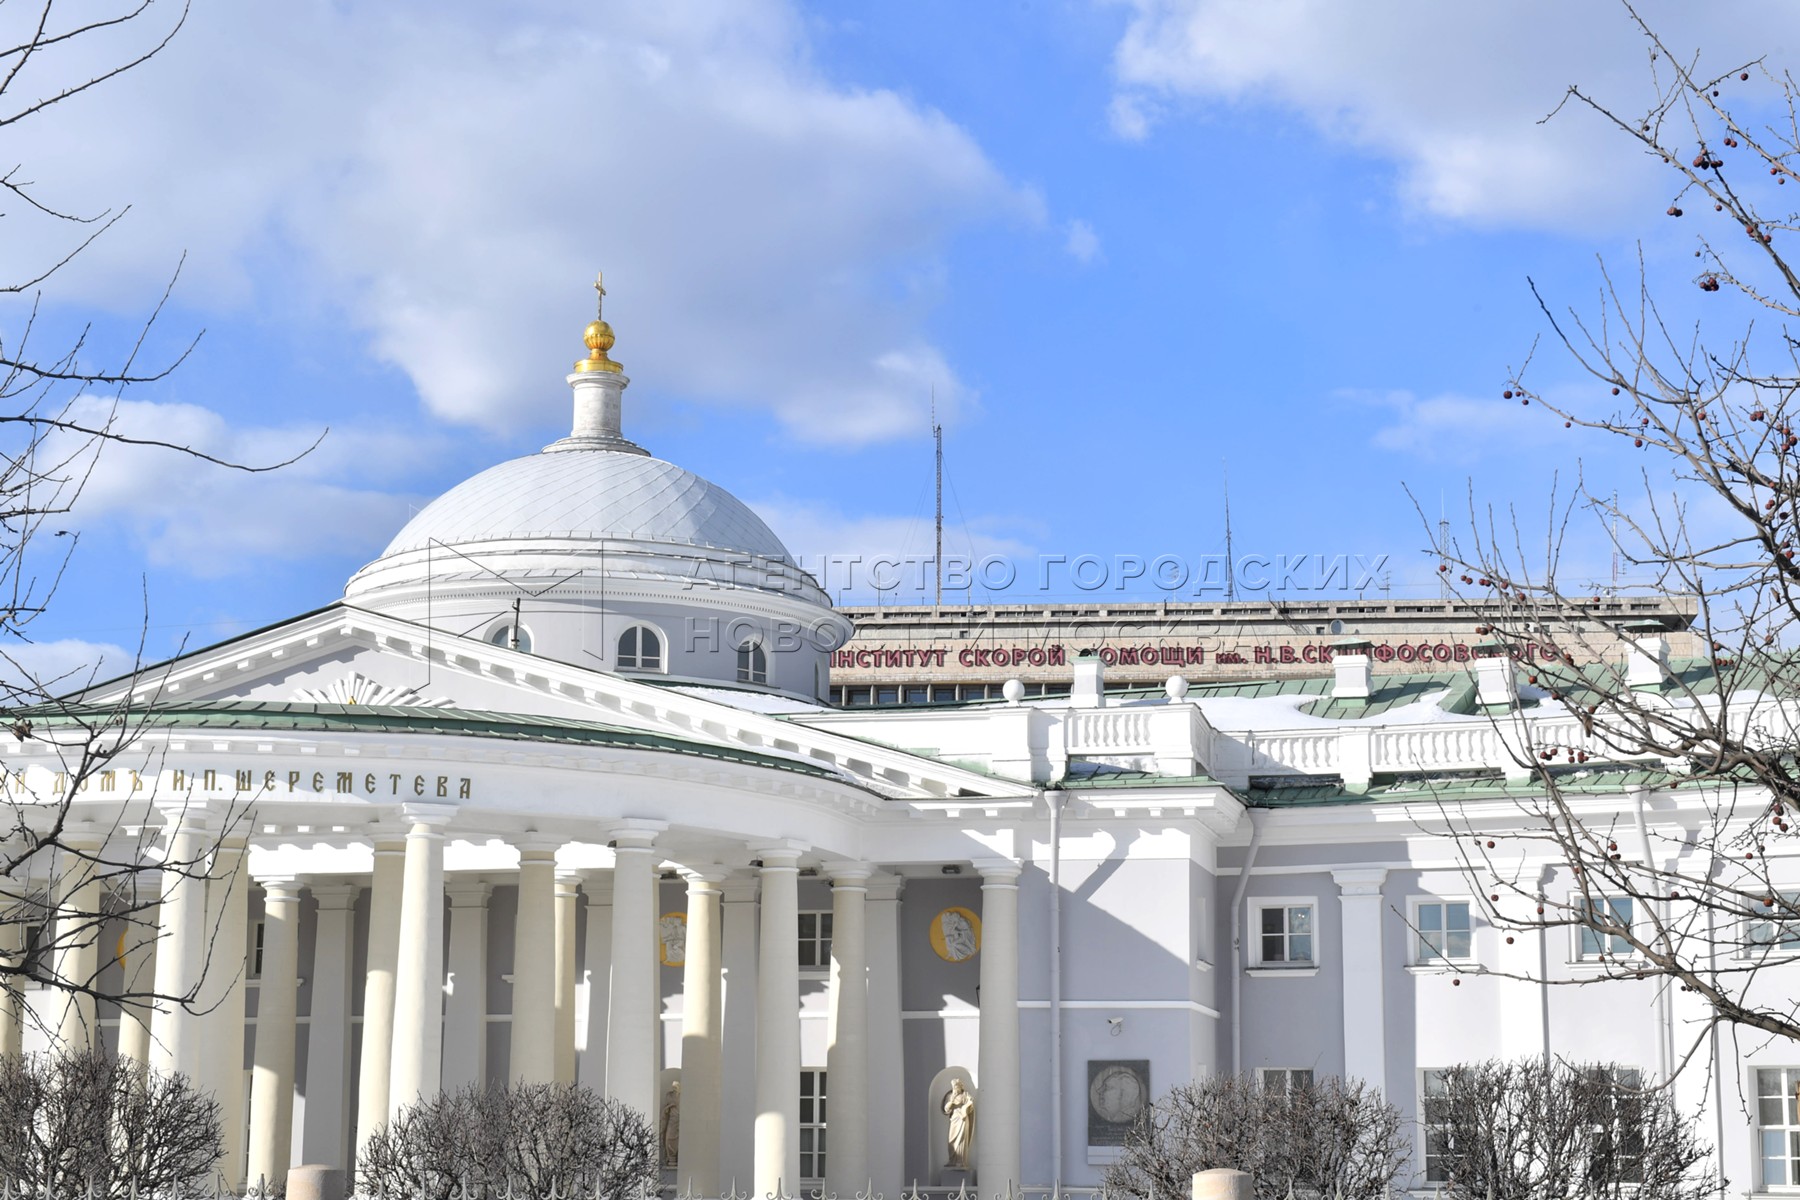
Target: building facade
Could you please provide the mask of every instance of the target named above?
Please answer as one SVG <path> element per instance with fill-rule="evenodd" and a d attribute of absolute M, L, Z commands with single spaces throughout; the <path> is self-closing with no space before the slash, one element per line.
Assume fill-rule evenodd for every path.
<path fill-rule="evenodd" d="M 477 476 L 425 508 L 331 605 L 90 690 L 25 734 L 0 731 L 9 796 L 50 810 L 67 795 L 67 746 L 84 711 L 137 713 L 132 739 L 71 800 L 78 835 L 133 842 L 178 861 L 217 841 L 209 881 L 165 871 L 152 943 L 89 944 L 80 963 L 107 990 L 150 977 L 165 994 L 200 986 L 195 1010 L 94 1007 L 71 1019 L 62 992 L 25 989 L 0 1010 L 0 1037 L 9 1049 L 93 1040 L 199 1080 L 224 1102 L 232 1180 L 275 1180 L 301 1161 L 347 1166 L 368 1131 L 423 1094 L 481 1080 L 576 1081 L 606 1090 L 671 1129 L 670 1181 L 701 1196 L 819 1186 L 840 1195 L 975 1185 L 982 1191 L 1097 1183 L 1142 1105 L 1170 1087 L 1223 1071 L 1355 1076 L 1375 1083 L 1408 1114 L 1421 1141 L 1411 1186 L 1430 1185 L 1419 1099 L 1433 1070 L 1492 1055 L 1565 1054 L 1670 1074 L 1696 1009 L 1656 980 L 1557 985 L 1618 972 L 1574 930 L 1505 938 L 1486 922 L 1454 836 L 1462 819 L 1492 829 L 1523 821 L 1510 739 L 1594 749 L 1591 803 L 1676 830 L 1706 810 L 1708 796 L 1637 764 L 1604 764 L 1602 747 L 1515 677 L 1505 658 L 1392 675 L 1345 645 L 1313 674 L 1193 684 L 1171 668 L 1155 695 L 1111 696 L 1099 656 L 1043 668 L 1067 695 L 1029 697 L 1017 671 L 994 698 L 889 710 L 832 705 L 832 663 L 852 630 L 764 524 L 729 494 L 626 440 L 611 327 L 596 320 L 570 379 L 575 416 L 571 437 Z M 1682 1076 L 1715 1119 L 1726 1174 L 1771 1190 L 1796 1181 L 1790 1107 L 1733 1108 L 1771 1078 L 1791 1097 L 1800 1047 L 1725 1043 L 1717 1072 Z M 951 1094 L 959 1082 L 975 1111 L 968 1166 L 953 1162 Z M 1571 882 L 1521 844 L 1516 865 L 1562 896 Z M 1617 636 L 1616 655 L 1667 662 L 1666 639 Z M 30 885 L 51 922 L 68 888 L 53 870 Z"/>

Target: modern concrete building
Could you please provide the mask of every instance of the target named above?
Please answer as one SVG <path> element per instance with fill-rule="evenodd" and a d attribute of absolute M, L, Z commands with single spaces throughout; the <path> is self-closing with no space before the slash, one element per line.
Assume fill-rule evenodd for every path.
<path fill-rule="evenodd" d="M 73 800 L 73 817 L 100 839 L 148 827 L 179 858 L 225 833 L 211 880 L 165 879 L 156 950 L 94 959 L 103 987 L 148 971 L 169 992 L 205 975 L 206 1013 L 97 1011 L 63 1022 L 60 993 L 29 990 L 0 1016 L 10 1047 L 94 1037 L 204 1082 L 226 1103 L 234 1176 L 275 1178 L 297 1162 L 347 1164 L 367 1131 L 419 1096 L 475 1080 L 578 1080 L 661 1117 L 680 1083 L 676 1182 L 701 1196 L 819 1185 L 839 1194 L 955 1186 L 945 1102 L 956 1080 L 976 1099 L 971 1168 L 980 1191 L 1097 1182 L 1141 1105 L 1169 1087 L 1221 1070 L 1353 1075 L 1376 1083 L 1416 1121 L 1430 1071 L 1485 1055 L 1558 1053 L 1671 1072 L 1696 1009 L 1658 980 L 1549 985 L 1621 972 L 1607 948 L 1575 929 L 1505 938 L 1490 922 L 1452 837 L 1458 819 L 1504 829 L 1531 785 L 1510 750 L 1527 743 L 1593 751 L 1568 782 L 1595 810 L 1678 830 L 1710 802 L 1660 763 L 1620 762 L 1502 657 L 1391 676 L 1345 645 L 1315 674 L 1189 686 L 1176 670 L 1157 693 L 1109 697 L 1098 657 L 1059 667 L 1068 696 L 1031 699 L 1011 683 L 993 700 L 885 710 L 831 706 L 831 662 L 851 628 L 758 518 L 728 493 L 626 440 L 611 328 L 595 321 L 574 373 L 571 436 L 476 476 L 423 509 L 330 605 L 91 690 L 80 701 L 137 712 L 137 737 Z M 1800 1182 L 1792 1105 L 1738 1106 L 1761 1087 L 1792 1098 L 1800 1046 L 1725 1040 L 1708 1086 L 1728 1175 L 1761 1188 Z M 46 713 L 27 738 L 0 729 L 9 794 L 28 803 L 63 797 L 62 719 Z M 1558 897 L 1571 881 L 1523 843 L 1499 854 Z M 1658 674 L 1667 651 L 1649 635 L 1616 646 Z"/>

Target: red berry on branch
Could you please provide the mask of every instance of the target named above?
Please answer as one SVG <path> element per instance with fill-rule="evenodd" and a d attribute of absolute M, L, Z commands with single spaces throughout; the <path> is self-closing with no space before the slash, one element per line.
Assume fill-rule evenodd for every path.
<path fill-rule="evenodd" d="M 1749 78 L 1749 74 L 1747 71 L 1740 74 L 1740 81 L 1747 81 Z"/>
<path fill-rule="evenodd" d="M 1611 393 L 1616 396 L 1620 394 L 1620 387 L 1615 386 L 1611 389 Z"/>
<path fill-rule="evenodd" d="M 1509 935 L 1505 938 L 1506 944 L 1514 944 L 1514 937 Z"/>
<path fill-rule="evenodd" d="M 1514 396 L 1514 393 L 1510 390 L 1503 391 L 1503 399 L 1511 400 Z"/>

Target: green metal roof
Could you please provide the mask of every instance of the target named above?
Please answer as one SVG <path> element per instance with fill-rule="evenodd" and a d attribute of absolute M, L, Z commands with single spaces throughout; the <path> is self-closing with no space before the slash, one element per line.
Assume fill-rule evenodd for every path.
<path fill-rule="evenodd" d="M 457 736 L 609 748 L 659 751 L 762 767 L 847 782 L 836 773 L 816 765 L 772 755 L 647 732 L 620 725 L 542 715 L 422 707 L 251 701 L 220 701 L 191 706 L 163 705 L 129 711 L 127 719 L 133 729 L 176 730 L 186 729 Z M 113 718 L 116 709 L 42 706 L 12 711 L 13 718 L 28 720 L 40 727 L 90 726 Z"/>
<path fill-rule="evenodd" d="M 1496 769 L 1491 772 L 1445 773 L 1432 776 L 1377 774 L 1363 793 L 1348 791 L 1340 780 L 1306 779 L 1290 783 L 1274 780 L 1239 793 L 1251 807 L 1278 809 L 1356 804 L 1416 802 L 1422 800 L 1466 801 L 1542 795 L 1544 786 L 1537 777 L 1521 780 L 1506 780 Z M 1575 795 L 1600 795 L 1617 793 L 1631 787 L 1672 788 L 1695 782 L 1688 777 L 1658 767 L 1620 764 L 1595 766 L 1555 767 L 1548 769 L 1561 793 Z"/>

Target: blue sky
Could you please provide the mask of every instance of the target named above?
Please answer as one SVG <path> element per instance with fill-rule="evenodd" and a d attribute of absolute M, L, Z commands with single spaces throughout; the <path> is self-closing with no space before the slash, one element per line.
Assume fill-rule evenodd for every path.
<path fill-rule="evenodd" d="M 1556 303 L 1592 310 L 1599 256 L 1629 274 L 1639 246 L 1678 324 L 1700 311 L 1692 285 L 1695 223 L 1666 220 L 1667 184 L 1628 146 L 1584 113 L 1539 123 L 1573 81 L 1634 107 L 1647 94 L 1645 48 L 1617 4 L 1544 0 L 1478 7 L 1389 0 L 1048 0 L 991 4 L 718 0 L 683 5 L 438 3 L 244 5 L 200 0 L 168 52 L 133 74 L 10 130 L 11 152 L 55 203 L 133 211 L 43 292 L 45 336 L 93 324 L 96 359 L 124 345 L 185 252 L 187 264 L 151 349 L 166 353 L 204 329 L 192 357 L 167 382 L 128 390 L 120 420 L 247 461 L 276 461 L 330 428 L 320 450 L 283 472 L 247 477 L 148 452 L 108 452 L 71 520 L 82 541 L 57 606 L 33 629 L 41 662 L 59 665 L 134 646 L 148 601 L 147 654 L 204 643 L 330 602 L 417 506 L 479 469 L 560 437 L 594 268 L 606 268 L 632 437 L 755 505 L 803 560 L 928 551 L 933 392 L 946 426 L 951 548 L 982 556 L 1200 559 L 1223 550 L 1222 473 L 1228 470 L 1238 553 L 1385 556 L 1392 595 L 1435 594 L 1434 566 L 1408 492 L 1464 521 L 1471 501 L 1518 506 L 1536 532 L 1553 476 L 1641 492 L 1640 461 L 1499 398 L 1509 370 L 1546 331 L 1526 278 Z M 1789 63 L 1800 14 L 1778 4 L 1730 0 L 1701 17 L 1663 0 L 1642 9 L 1670 40 L 1724 66 L 1760 54 Z M 1598 400 L 1566 356 L 1541 349 L 1532 382 L 1578 403 Z M 130 45 L 122 41 L 43 62 L 19 86 L 40 91 Z M 67 236 L 7 213 L 8 262 L 34 261 Z M 1609 547 L 1583 527 L 1570 571 L 1605 574 Z M 1085 595 L 1052 568 L 1056 596 Z"/>

